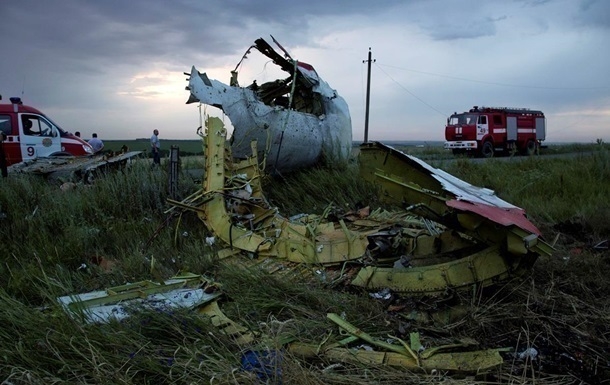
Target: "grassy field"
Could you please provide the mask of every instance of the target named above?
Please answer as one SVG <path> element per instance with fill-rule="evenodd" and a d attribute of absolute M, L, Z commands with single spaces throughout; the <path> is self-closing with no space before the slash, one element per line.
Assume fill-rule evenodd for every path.
<path fill-rule="evenodd" d="M 172 146 L 177 146 L 179 149 L 181 154 L 186 156 L 193 155 L 202 155 L 203 153 L 202 140 L 169 140 L 162 140 L 161 144 L 162 146 L 162 155 L 166 155 Z M 149 139 L 139 139 L 135 140 L 104 140 L 104 150 L 107 151 L 120 152 L 125 145 L 130 151 L 139 151 L 150 152 L 150 143 Z"/>
<path fill-rule="evenodd" d="M 478 163 L 464 157 L 442 165 L 446 171 L 473 184 L 494 189 L 501 198 L 523 208 L 556 250 L 552 257 L 538 260 L 529 276 L 504 284 L 479 296 L 463 294 L 453 299 L 466 309 L 460 317 L 441 324 L 405 317 L 410 310 L 442 308 L 444 302 L 419 298 L 400 298 L 401 304 L 409 304 L 403 311 L 392 311 L 393 302 L 373 299 L 365 292 L 332 285 L 325 281 L 298 274 L 273 274 L 245 262 L 217 261 L 216 252 L 221 245 L 209 246 L 204 240 L 211 235 L 194 213 L 178 217 L 168 214 L 166 169 L 151 169 L 149 163 L 135 163 L 129 169 L 98 178 L 93 185 L 57 185 L 32 175 L 11 175 L 0 183 L 0 329 L 0 383 L 5 384 L 360 384 L 545 384 L 606 383 L 610 377 L 610 285 L 607 241 L 610 236 L 610 153 L 605 146 L 590 145 L 575 158 L 559 159 L 541 156 L 502 161 L 493 159 Z M 287 341 L 319 343 L 336 335 L 334 325 L 325 317 L 328 312 L 340 314 L 363 331 L 379 338 L 418 331 L 427 347 L 475 338 L 482 348 L 508 348 L 501 367 L 485 374 L 461 374 L 411 371 L 379 364 L 335 364 L 324 359 L 305 360 L 281 349 Z M 57 304 L 56 297 L 146 280 L 166 279 L 185 270 L 218 281 L 225 299 L 220 303 L 225 314 L 263 337 L 257 346 L 239 344 L 218 332 L 208 319 L 191 310 L 144 311 L 129 319 L 96 325 L 85 325 L 68 316 Z M 347 210 L 363 203 L 377 207 L 376 188 L 360 181 L 356 162 L 336 167 L 317 167 L 279 179 L 266 179 L 264 189 L 269 200 L 286 216 L 307 212 L 322 214 L 330 203 L 338 210 Z M 278 354 L 262 380 L 253 371 L 245 370 L 241 358 L 253 348 Z M 181 177 L 178 192 L 180 200 L 198 191 L 202 187 L 185 173 Z M 530 348 L 535 348 L 536 356 L 519 357 Z M 416 155 L 431 149 L 405 149 Z M 198 166 L 195 156 L 188 167 Z"/>
<path fill-rule="evenodd" d="M 392 146 L 406 152 L 425 159 L 449 159 L 454 158 L 450 151 L 442 149 L 442 142 L 436 142 L 433 144 L 405 145 L 400 142 L 394 142 Z M 203 155 L 203 150 L 202 141 L 197 139 L 191 140 L 162 139 L 162 154 L 166 155 L 171 147 L 175 146 L 179 148 L 181 154 L 185 156 L 198 155 Z M 134 140 L 104 140 L 105 151 L 120 152 L 124 145 L 132 151 L 140 151 L 149 152 L 150 148 L 149 139 L 143 138 Z M 547 146 L 541 150 L 541 155 L 552 154 L 559 154 L 569 152 L 578 152 L 589 151 L 592 146 L 591 144 L 576 143 L 572 144 L 554 144 Z M 354 145 L 356 149 L 358 145 L 355 141 Z"/>

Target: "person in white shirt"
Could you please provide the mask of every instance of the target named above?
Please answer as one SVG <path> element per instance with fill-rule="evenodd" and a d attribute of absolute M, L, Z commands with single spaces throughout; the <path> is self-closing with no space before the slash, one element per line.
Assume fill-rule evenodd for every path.
<path fill-rule="evenodd" d="M 153 157 L 153 165 L 155 164 L 160 165 L 160 142 L 158 137 L 159 133 L 158 129 L 154 129 L 153 134 L 150 139 L 152 155 Z"/>
<path fill-rule="evenodd" d="M 96 133 L 92 133 L 92 138 L 87 142 L 92 146 L 94 153 L 99 153 L 104 148 L 104 144 L 103 141 L 98 138 Z"/>

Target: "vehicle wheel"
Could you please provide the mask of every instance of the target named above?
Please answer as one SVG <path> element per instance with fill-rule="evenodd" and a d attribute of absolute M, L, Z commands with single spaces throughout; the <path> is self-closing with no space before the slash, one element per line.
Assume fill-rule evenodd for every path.
<path fill-rule="evenodd" d="M 524 153 L 529 156 L 534 155 L 536 152 L 536 146 L 537 148 L 535 141 L 531 140 L 528 140 L 525 147 Z"/>
<path fill-rule="evenodd" d="M 491 141 L 485 141 L 481 149 L 481 153 L 484 158 L 492 158 L 494 155 L 494 149 L 493 145 Z"/>

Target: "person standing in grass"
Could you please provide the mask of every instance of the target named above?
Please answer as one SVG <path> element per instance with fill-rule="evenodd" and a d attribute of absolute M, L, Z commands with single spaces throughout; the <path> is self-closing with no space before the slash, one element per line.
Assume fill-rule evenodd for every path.
<path fill-rule="evenodd" d="M 158 129 L 154 129 L 153 134 L 150 140 L 151 144 L 151 148 L 153 160 L 153 165 L 155 164 L 160 165 L 160 142 L 158 137 L 159 133 Z"/>
<path fill-rule="evenodd" d="M 88 142 L 92 147 L 94 151 L 94 153 L 98 153 L 101 152 L 104 147 L 104 143 L 98 138 L 96 133 L 94 133 L 93 132 L 92 137 Z"/>

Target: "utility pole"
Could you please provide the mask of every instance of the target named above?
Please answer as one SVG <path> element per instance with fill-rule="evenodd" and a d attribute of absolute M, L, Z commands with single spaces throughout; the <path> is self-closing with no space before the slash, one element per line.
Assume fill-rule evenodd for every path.
<path fill-rule="evenodd" d="M 371 49 L 369 46 L 368 60 L 363 60 L 363 63 L 366 62 L 368 63 L 367 84 L 366 104 L 365 115 L 365 124 L 364 139 L 364 143 L 368 143 L 368 130 L 369 116 L 370 94 L 371 69 L 371 63 L 376 61 L 372 59 L 372 54 Z"/>

